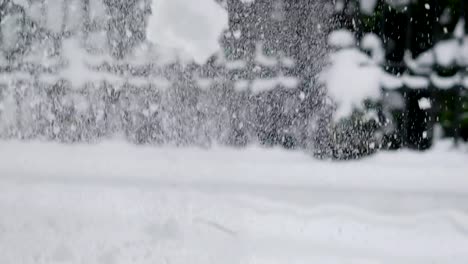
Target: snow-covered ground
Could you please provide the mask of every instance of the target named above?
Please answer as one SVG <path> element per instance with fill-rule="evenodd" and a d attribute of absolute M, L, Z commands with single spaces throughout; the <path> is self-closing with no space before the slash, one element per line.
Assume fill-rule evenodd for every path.
<path fill-rule="evenodd" d="M 318 161 L 303 153 L 255 147 L 237 150 L 218 147 L 214 149 L 138 147 L 110 141 L 96 145 L 63 145 L 33 142 L 0 142 L 0 263 L 84 263 L 88 264 L 147 263 L 193 264 L 198 263 L 409 263 L 466 263 L 468 254 L 468 151 L 454 150 L 444 142 L 428 153 L 401 152 L 380 154 L 358 162 L 340 162 Z"/>

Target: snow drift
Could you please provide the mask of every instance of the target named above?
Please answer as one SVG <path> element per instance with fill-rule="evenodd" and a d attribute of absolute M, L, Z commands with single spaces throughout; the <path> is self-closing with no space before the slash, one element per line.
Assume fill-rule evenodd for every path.
<path fill-rule="evenodd" d="M 92 264 L 147 263 L 305 263 L 463 263 L 468 257 L 468 192 L 466 153 L 450 150 L 446 144 L 441 144 L 434 150 L 424 154 L 410 152 L 382 153 L 370 159 L 355 163 L 335 163 L 314 161 L 302 153 L 252 147 L 245 150 L 218 148 L 211 150 L 140 147 L 110 142 L 94 145 L 63 145 L 47 143 L 0 142 L 0 263 L 88 263 Z"/>

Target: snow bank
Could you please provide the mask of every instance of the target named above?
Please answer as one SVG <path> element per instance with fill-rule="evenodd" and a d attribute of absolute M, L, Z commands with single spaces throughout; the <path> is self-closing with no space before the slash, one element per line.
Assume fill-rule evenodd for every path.
<path fill-rule="evenodd" d="M 448 142 L 437 143 L 433 150 L 423 153 L 409 151 L 383 152 L 361 162 L 338 163 L 317 161 L 303 152 L 251 147 L 244 149 L 235 149 L 216 147 L 209 150 L 194 148 L 180 148 L 144 146 L 135 146 L 124 142 L 110 141 L 94 145 L 79 144 L 75 145 L 63 145 L 56 143 L 0 141 L 0 180 L 54 181 L 63 182 L 88 181 L 129 181 L 128 177 L 136 181 L 170 182 L 176 184 L 189 184 L 198 182 L 251 184 L 300 187 L 343 189 L 356 188 L 362 190 L 402 191 L 417 192 L 422 191 L 464 193 L 468 188 L 466 155 L 468 150 L 453 150 Z"/>
<path fill-rule="evenodd" d="M 213 0 L 199 0 L 195 1 L 189 0 L 153 0 L 152 7 L 152 14 L 149 19 L 147 30 L 147 38 L 151 41 L 161 46 L 177 50 L 180 54 L 181 58 L 189 58 L 202 65 L 211 55 L 220 49 L 219 38 L 224 29 L 228 28 L 228 15 L 226 10 L 225 10 Z"/>
<path fill-rule="evenodd" d="M 95 145 L 64 145 L 41 143 L 0 142 L 0 263 L 88 263 L 92 264 L 129 263 L 230 263 L 234 264 L 265 263 L 378 263 L 382 264 L 463 263 L 468 257 L 468 192 L 466 153 L 450 150 L 446 144 L 437 145 L 435 149 L 423 154 L 404 151 L 397 153 L 384 153 L 356 163 L 317 162 L 302 153 L 254 147 L 243 150 L 216 148 L 211 150 L 138 147 L 112 142 Z"/>
<path fill-rule="evenodd" d="M 436 75 L 438 74 L 433 74 L 430 76 L 430 80 L 433 85 L 439 89 L 451 89 L 457 86 L 462 84 L 462 78 L 460 74 L 457 74 L 453 76 L 449 77 L 443 77 Z"/>

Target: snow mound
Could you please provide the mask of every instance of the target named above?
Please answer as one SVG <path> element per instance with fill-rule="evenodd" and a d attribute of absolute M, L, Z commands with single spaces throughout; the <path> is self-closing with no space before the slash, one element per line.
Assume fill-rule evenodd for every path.
<path fill-rule="evenodd" d="M 209 150 L 143 147 L 130 146 L 121 142 L 108 142 L 95 145 L 65 145 L 31 142 L 0 142 L 0 263 L 87 263 L 91 264 L 134 263 L 146 264 L 161 263 L 184 264 L 210 263 L 237 264 L 268 263 L 272 264 L 295 263 L 378 263 L 382 264 L 465 263 L 468 258 L 468 187 L 466 153 L 447 149 L 445 144 L 423 154 L 404 151 L 397 153 L 383 153 L 363 161 L 352 163 L 318 162 L 299 152 L 253 147 L 242 150 L 222 148 Z"/>
<path fill-rule="evenodd" d="M 153 0 L 152 5 L 152 14 L 149 19 L 147 30 L 147 38 L 152 42 L 166 48 L 175 49 L 183 60 L 193 60 L 199 64 L 203 64 L 212 55 L 220 49 L 219 38 L 221 34 L 228 26 L 228 15 L 226 10 L 225 10 L 213 0 Z"/>

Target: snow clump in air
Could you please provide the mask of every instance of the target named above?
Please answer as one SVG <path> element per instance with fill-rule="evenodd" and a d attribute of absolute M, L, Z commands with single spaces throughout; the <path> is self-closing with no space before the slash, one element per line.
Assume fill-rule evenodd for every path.
<path fill-rule="evenodd" d="M 338 119 L 349 116 L 353 110 L 360 107 L 365 99 L 378 99 L 380 95 L 381 70 L 373 59 L 356 47 L 356 41 L 354 35 L 350 32 L 346 30 L 337 30 L 330 34 L 328 41 L 329 45 L 338 50 L 330 55 L 329 66 L 324 70 L 320 76 L 321 80 L 328 89 L 328 93 L 337 105 L 337 111 L 334 118 Z M 376 45 L 372 45 L 374 49 Z"/>
<path fill-rule="evenodd" d="M 150 41 L 163 47 L 177 50 L 182 58 L 187 58 L 201 64 L 205 63 L 210 56 L 220 49 L 219 38 L 222 33 L 228 26 L 228 15 L 227 11 L 213 0 L 199 0 L 195 1 L 177 0 L 153 0 L 152 5 L 152 14 L 149 19 L 147 30 L 147 36 Z"/>

